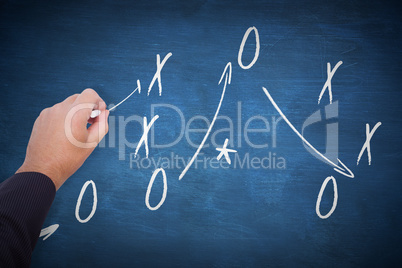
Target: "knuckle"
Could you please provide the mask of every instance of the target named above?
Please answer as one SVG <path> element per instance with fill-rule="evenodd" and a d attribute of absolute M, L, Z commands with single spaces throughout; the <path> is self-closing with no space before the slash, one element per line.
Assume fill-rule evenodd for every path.
<path fill-rule="evenodd" d="M 72 95 L 65 100 L 66 102 L 71 101 L 71 102 L 75 100 L 76 100 L 76 98 L 80 95 L 78 94 L 74 94 Z"/>
<path fill-rule="evenodd" d="M 43 109 L 40 113 L 39 117 L 43 117 L 44 116 L 48 113 L 50 108 L 47 108 Z"/>
<path fill-rule="evenodd" d="M 94 94 L 98 94 L 95 92 L 96 91 L 91 88 L 88 88 L 84 90 L 81 94 L 85 93 L 88 94 L 92 94 L 90 95 Z"/>
<path fill-rule="evenodd" d="M 61 109 L 60 108 L 62 107 L 62 103 L 57 103 L 55 104 L 50 108 L 49 107 L 49 111 L 50 109 L 56 111 L 55 110 Z"/>

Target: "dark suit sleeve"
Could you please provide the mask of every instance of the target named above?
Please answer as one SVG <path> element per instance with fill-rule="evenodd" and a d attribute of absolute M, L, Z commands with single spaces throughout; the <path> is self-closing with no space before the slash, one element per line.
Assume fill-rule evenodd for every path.
<path fill-rule="evenodd" d="M 33 172 L 25 172 L 16 174 L 0 184 L 0 267 L 29 267 L 32 252 L 37 241 L 43 224 L 47 214 L 54 199 L 56 191 L 54 184 L 48 177 L 42 174 Z"/>

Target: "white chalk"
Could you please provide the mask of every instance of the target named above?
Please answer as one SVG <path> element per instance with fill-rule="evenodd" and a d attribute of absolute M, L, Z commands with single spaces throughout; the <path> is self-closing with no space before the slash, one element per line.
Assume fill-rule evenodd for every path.
<path fill-rule="evenodd" d="M 99 110 L 93 110 L 91 113 L 90 117 L 93 118 L 95 118 L 101 114 L 101 111 Z"/>

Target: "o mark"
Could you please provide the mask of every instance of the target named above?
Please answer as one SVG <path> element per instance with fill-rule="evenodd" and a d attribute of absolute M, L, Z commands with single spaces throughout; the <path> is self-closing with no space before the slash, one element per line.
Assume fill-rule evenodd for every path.
<path fill-rule="evenodd" d="M 245 33 L 241 43 L 238 55 L 238 63 L 240 67 L 244 69 L 248 69 L 252 67 L 258 59 L 260 50 L 260 44 L 258 30 L 254 27 L 250 27 Z M 255 53 L 254 57 L 252 61 L 249 65 L 245 66 L 243 65 L 242 60 L 242 55 L 244 48 L 246 42 L 251 31 L 254 31 L 255 33 L 256 45 Z"/>
<path fill-rule="evenodd" d="M 336 208 L 338 199 L 338 193 L 336 181 L 334 177 L 332 176 L 328 176 L 324 181 L 321 187 L 316 204 L 316 212 L 318 216 L 322 219 L 327 219 L 333 213 Z M 322 216 L 320 212 L 320 205 L 322 196 L 327 184 L 331 179 L 333 183 L 334 195 L 334 197 L 333 204 L 331 209 L 326 215 Z"/>
<path fill-rule="evenodd" d="M 82 188 L 77 201 L 75 212 L 75 216 L 77 220 L 81 223 L 85 223 L 89 221 L 93 216 L 95 213 L 97 206 L 97 193 L 95 183 L 91 180 L 85 183 Z M 90 214 L 86 219 L 82 220 L 79 215 L 79 211 L 82 199 L 87 187 L 88 187 L 89 184 L 91 184 L 93 189 L 93 204 L 92 209 Z"/>
<path fill-rule="evenodd" d="M 163 168 L 159 168 L 155 170 L 150 180 L 147 190 L 145 199 L 145 203 L 147 207 L 151 210 L 157 210 L 164 202 L 166 198 L 167 192 L 167 180 L 165 171 Z M 152 207 L 149 203 L 149 198 L 154 181 L 156 177 L 161 170 L 163 177 L 163 185 L 164 185 L 162 197 L 159 203 L 154 207 Z"/>

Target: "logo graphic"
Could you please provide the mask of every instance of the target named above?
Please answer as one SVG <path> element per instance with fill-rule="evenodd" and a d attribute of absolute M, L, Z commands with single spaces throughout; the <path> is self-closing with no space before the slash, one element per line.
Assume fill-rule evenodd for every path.
<path fill-rule="evenodd" d="M 318 123 L 324 120 L 330 121 L 331 122 L 326 124 L 326 148 L 324 156 L 333 162 L 337 163 L 339 147 L 338 144 L 338 122 L 333 122 L 338 116 L 338 101 L 334 102 L 325 106 L 324 111 L 318 110 L 308 117 L 303 124 L 302 129 L 302 135 L 304 138 L 304 132 L 306 128 L 310 126 Z M 323 158 L 318 156 L 304 141 L 303 145 L 308 152 L 321 161 L 327 163 Z M 322 117 L 322 111 L 325 114 Z"/>

